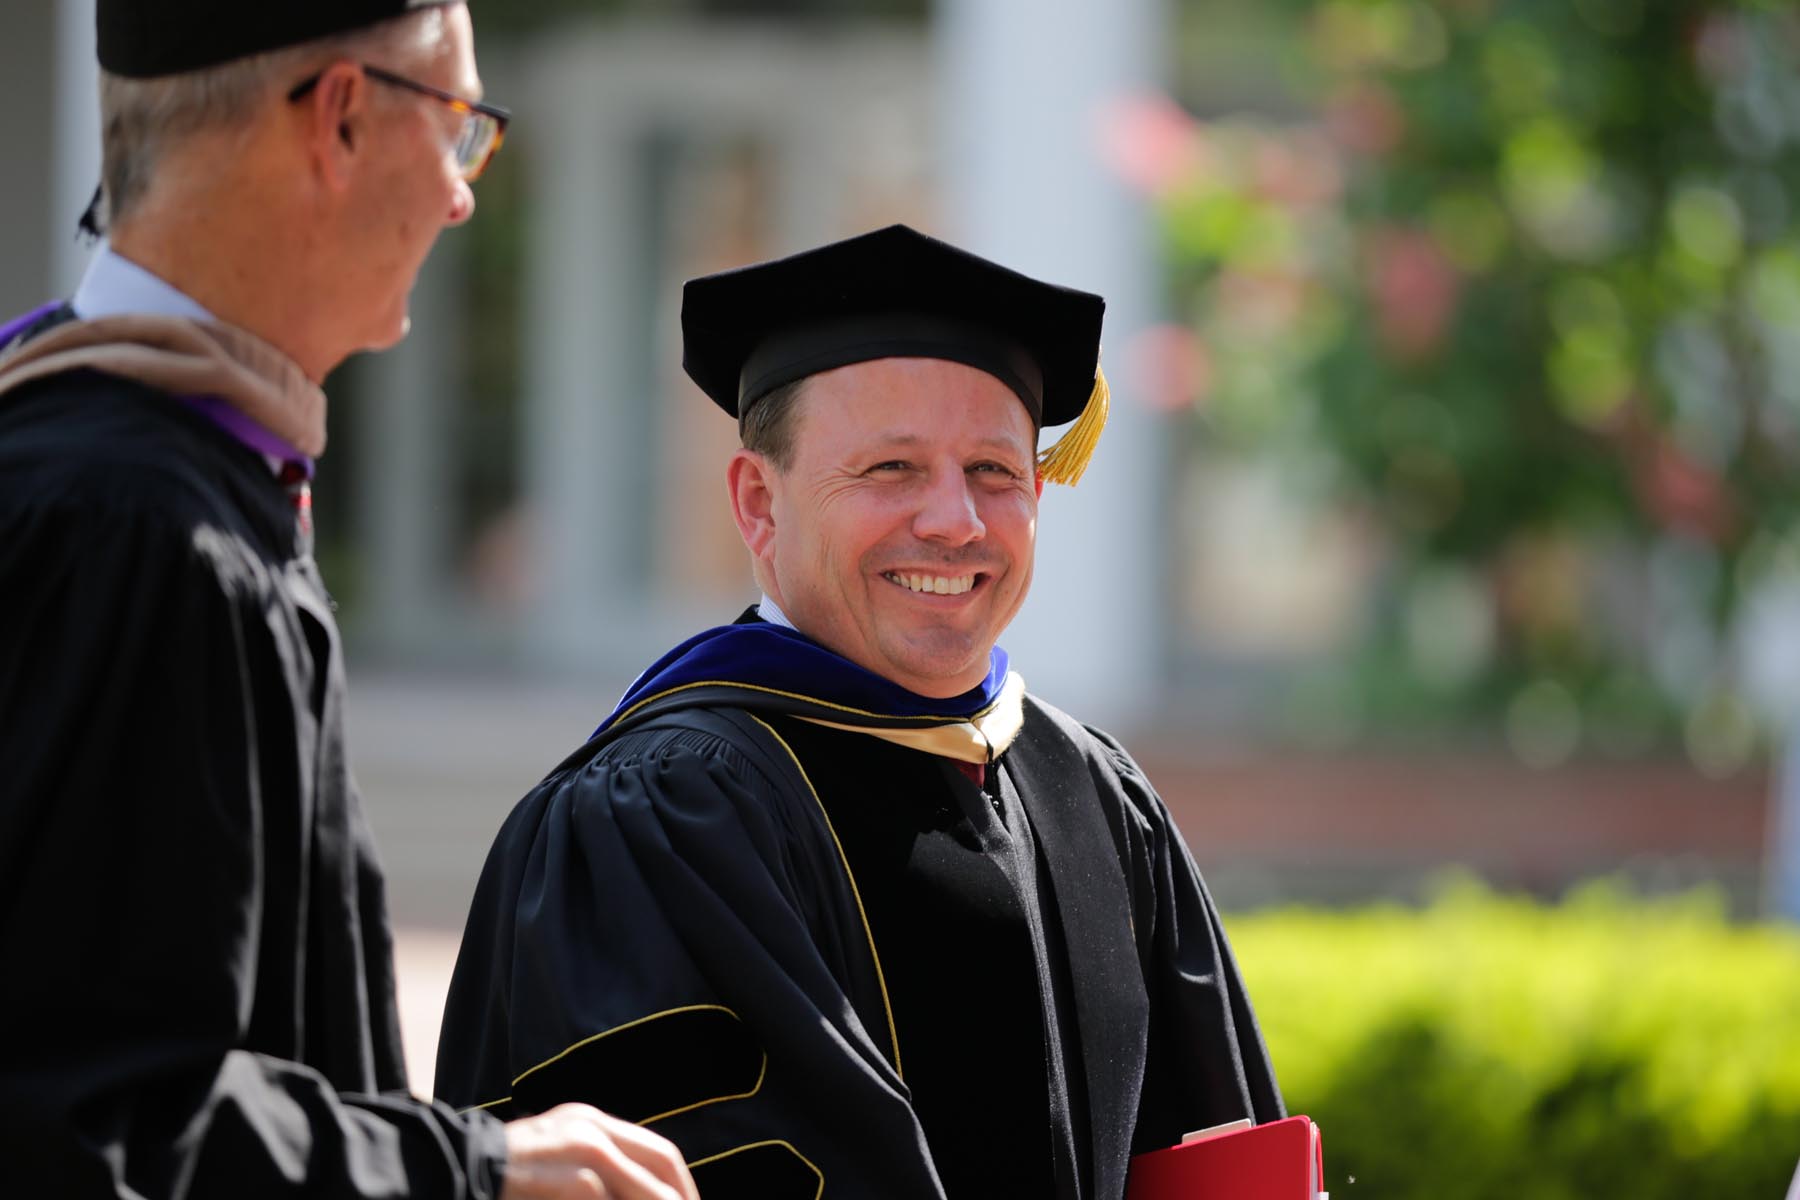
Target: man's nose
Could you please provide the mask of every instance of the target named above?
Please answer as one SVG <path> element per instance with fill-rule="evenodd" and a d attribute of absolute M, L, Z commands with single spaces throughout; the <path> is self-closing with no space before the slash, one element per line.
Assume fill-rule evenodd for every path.
<path fill-rule="evenodd" d="M 448 224 L 453 226 L 463 224 L 471 218 L 475 209 L 475 201 L 471 185 L 465 180 L 458 179 L 452 196 Z"/>
<path fill-rule="evenodd" d="M 914 520 L 914 534 L 921 539 L 961 545 L 978 540 L 985 535 L 985 525 L 979 515 L 973 490 L 965 474 L 959 470 L 945 472 L 931 479 Z"/>

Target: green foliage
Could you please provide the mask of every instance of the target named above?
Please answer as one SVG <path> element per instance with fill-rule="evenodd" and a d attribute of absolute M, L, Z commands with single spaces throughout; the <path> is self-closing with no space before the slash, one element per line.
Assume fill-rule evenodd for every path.
<path fill-rule="evenodd" d="M 1294 464 L 1324 449 L 1332 467 L 1321 508 L 1354 514 L 1376 533 L 1383 565 L 1364 635 L 1345 656 L 1351 687 L 1396 727 L 1457 717 L 1532 728 L 1532 694 L 1569 719 L 1524 751 L 1551 759 L 1590 740 L 1618 696 L 1632 696 L 1635 742 L 1680 733 L 1703 768 L 1741 763 L 1754 741 L 1745 696 L 1790 719 L 1800 697 L 1756 693 L 1738 647 L 1751 597 L 1800 576 L 1800 12 L 1765 0 L 1328 0 L 1288 4 L 1311 120 L 1230 119 L 1195 125 L 1152 183 L 1162 200 L 1176 302 L 1188 316 L 1209 371 L 1200 404 L 1207 452 Z M 1416 636 L 1447 585 L 1474 602 L 1465 638 Z"/>
<path fill-rule="evenodd" d="M 1553 908 L 1458 882 L 1421 912 L 1386 906 L 1348 912 L 1286 909 L 1238 917 L 1227 924 L 1291 1111 L 1312 1115 L 1323 1131 L 1329 1189 L 1336 1200 L 1589 1200 L 1594 1197 L 1751 1199 L 1780 1197 L 1800 1154 L 1800 934 L 1791 927 L 1733 927 L 1715 896 L 1638 901 L 1611 885 L 1593 885 Z"/>

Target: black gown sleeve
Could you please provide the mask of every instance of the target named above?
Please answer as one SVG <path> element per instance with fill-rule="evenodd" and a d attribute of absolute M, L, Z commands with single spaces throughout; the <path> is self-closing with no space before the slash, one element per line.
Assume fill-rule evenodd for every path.
<path fill-rule="evenodd" d="M 894 1032 L 867 924 L 830 824 L 777 737 L 693 727 L 705 715 L 688 713 L 675 726 L 637 731 L 563 766 L 516 808 L 495 843 L 476 894 L 448 998 L 436 1076 L 440 1096 L 508 1115 L 578 1099 L 649 1126 L 678 1144 L 706 1198 L 941 1197 L 941 1188 L 895 1057 Z"/>
<path fill-rule="evenodd" d="M 1215 904 L 1167 808 L 1141 769 L 1111 736 L 1093 729 L 1123 802 L 1122 840 L 1133 910 L 1133 926 L 1151 1005 L 1145 1079 L 1133 1151 L 1139 1153 L 1176 1144 L 1184 1133 L 1247 1116 L 1260 1124 L 1286 1115 L 1284 1104 L 1258 1023 Z"/>
<path fill-rule="evenodd" d="M 121 467 L 90 509 L 6 500 L 0 522 L 0 970 L 0 1190 L 9 1195 L 72 1197 L 489 1197 L 497 1193 L 505 1145 L 499 1125 L 403 1095 L 343 1095 L 321 1073 L 288 1058 L 252 1051 L 251 1030 L 308 1004 L 295 964 L 306 930 L 281 942 L 263 920 L 277 872 L 286 887 L 305 887 L 304 858 L 328 853 L 300 814 L 268 803 L 270 772 L 309 769 L 295 760 L 297 706 L 281 704 L 280 676 L 307 648 L 279 636 L 284 617 L 230 528 L 170 520 Z M 290 995 L 258 988 L 259 978 L 286 979 Z"/>

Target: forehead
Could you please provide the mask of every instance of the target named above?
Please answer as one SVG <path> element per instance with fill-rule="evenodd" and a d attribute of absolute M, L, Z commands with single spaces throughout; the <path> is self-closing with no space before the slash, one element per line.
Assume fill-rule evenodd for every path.
<path fill-rule="evenodd" d="M 430 18 L 422 30 L 430 36 L 420 36 L 404 55 L 407 61 L 395 65 L 414 72 L 426 81 L 466 97 L 477 98 L 481 92 L 476 64 L 472 23 L 467 7 L 461 4 L 450 4 L 428 10 Z"/>
<path fill-rule="evenodd" d="M 476 65 L 473 27 L 466 5 L 457 4 L 445 8 L 443 44 L 458 78 L 456 88 L 462 95 L 479 98 L 482 92 Z"/>
<path fill-rule="evenodd" d="M 995 444 L 1028 454 L 1035 448 L 1036 430 L 1022 402 L 1007 384 L 977 368 L 946 360 L 927 358 L 885 358 L 852 364 L 808 377 L 803 392 L 797 432 L 800 442 L 826 440 L 862 443 L 891 441 Z"/>

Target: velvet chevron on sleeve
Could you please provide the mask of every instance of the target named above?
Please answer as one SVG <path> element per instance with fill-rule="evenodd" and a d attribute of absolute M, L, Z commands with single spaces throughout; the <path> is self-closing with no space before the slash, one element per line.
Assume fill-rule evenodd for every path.
<path fill-rule="evenodd" d="M 932 1196 L 941 1190 L 895 1063 L 888 1008 L 854 889 L 821 811 L 790 763 L 779 761 L 743 714 L 697 714 L 682 725 L 653 722 L 559 768 L 515 809 L 496 841 L 476 894 L 447 1005 L 436 1076 L 439 1095 L 507 1117 L 578 1099 L 646 1124 L 681 1146 L 707 1199 L 814 1197 L 823 1178 L 830 1194 Z"/>

